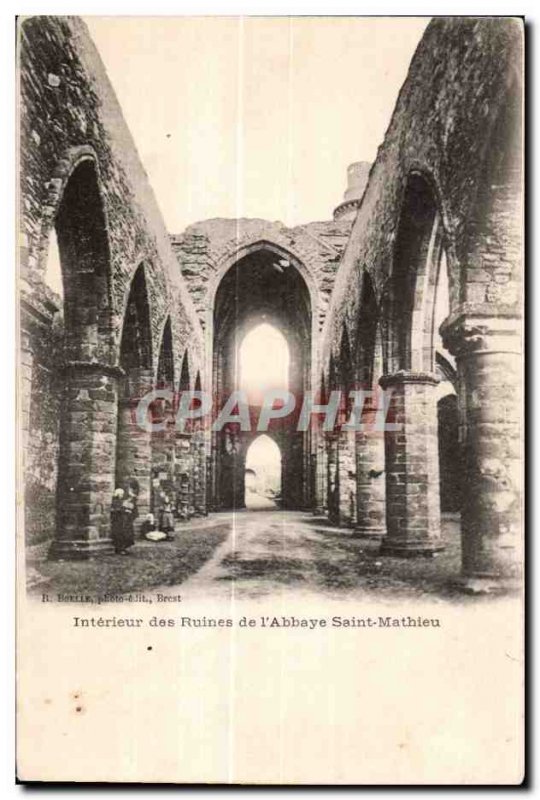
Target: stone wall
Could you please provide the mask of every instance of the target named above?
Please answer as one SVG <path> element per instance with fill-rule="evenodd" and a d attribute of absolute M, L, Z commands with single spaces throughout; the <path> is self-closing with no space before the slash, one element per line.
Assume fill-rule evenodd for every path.
<path fill-rule="evenodd" d="M 95 158 L 106 220 L 110 259 L 114 341 L 118 348 L 131 277 L 141 262 L 145 261 L 153 337 L 153 358 L 156 366 L 159 349 L 159 337 L 167 314 L 172 313 L 174 343 L 178 362 L 189 339 L 192 343 L 194 361 L 202 355 L 202 336 L 193 305 L 179 272 L 154 195 L 102 63 L 82 21 L 73 17 L 41 17 L 24 20 L 20 29 L 21 157 L 21 214 L 20 219 L 22 292 L 31 291 L 44 274 L 49 234 L 65 184 L 75 164 L 85 155 Z"/>
<path fill-rule="evenodd" d="M 133 274 L 144 263 L 150 317 L 152 368 L 155 376 L 162 332 L 168 315 L 171 320 L 174 365 L 177 381 L 184 352 L 188 347 L 193 381 L 197 370 L 203 372 L 204 348 L 201 326 L 178 266 L 153 193 L 101 61 L 83 22 L 76 17 L 30 17 L 19 24 L 20 145 L 19 285 L 21 294 L 21 337 L 22 365 L 20 390 L 24 432 L 28 442 L 23 465 L 28 481 L 29 496 L 46 498 L 42 505 L 31 502 L 28 535 L 33 539 L 51 534 L 51 498 L 56 480 L 60 389 L 65 383 L 59 372 L 79 331 L 75 325 L 66 325 L 64 348 L 59 343 L 63 333 L 57 331 L 62 302 L 43 284 L 51 229 L 55 224 L 66 186 L 80 163 L 92 163 L 96 174 L 106 236 L 107 333 L 96 337 L 94 350 L 85 349 L 85 359 L 90 365 L 117 366 L 126 305 Z M 67 279 L 71 296 L 78 297 L 80 317 L 96 302 L 94 294 L 88 294 L 88 274 L 93 265 L 72 264 Z M 44 512 L 46 522 L 33 524 Z"/>
<path fill-rule="evenodd" d="M 464 576 L 495 583 L 515 577 L 521 565 L 521 339 L 523 242 L 522 185 L 523 25 L 513 18 L 437 18 L 430 23 L 416 51 L 355 216 L 289 227 L 259 219 L 213 219 L 191 225 L 181 235 L 169 235 L 101 61 L 82 21 L 71 17 L 34 17 L 21 22 L 19 43 L 21 176 L 20 237 L 21 344 L 20 403 L 25 448 L 23 467 L 27 478 L 28 534 L 33 540 L 51 534 L 57 463 L 64 477 L 57 505 L 56 555 L 84 557 L 109 547 L 110 506 L 118 438 L 142 481 L 145 511 L 152 504 L 151 467 L 177 454 L 182 484 L 182 514 L 206 513 L 205 482 L 215 483 L 209 438 L 157 443 L 131 430 L 134 395 L 125 388 L 151 386 L 166 372 L 177 387 L 187 352 L 191 387 L 197 374 L 204 390 L 215 380 L 214 303 L 221 280 L 232 267 L 264 257 L 294 265 L 309 290 L 311 323 L 309 370 L 302 387 L 334 389 L 377 383 L 394 393 L 389 417 L 402 428 L 383 437 L 338 433 L 310 438 L 298 473 L 313 508 L 356 530 L 356 534 L 382 537 L 382 554 L 428 556 L 440 549 L 436 371 L 434 321 L 443 254 L 448 268 L 449 315 L 440 328 L 442 342 L 455 366 L 464 482 L 462 525 Z M 44 286 L 44 274 L 50 230 L 60 229 L 64 272 L 64 303 Z M 377 414 L 377 400 L 368 407 L 368 416 Z"/>
<path fill-rule="evenodd" d="M 434 319 L 442 255 L 447 259 L 450 313 L 440 328 L 445 348 L 456 358 L 461 443 L 465 490 L 462 515 L 463 569 L 467 580 L 492 582 L 511 581 L 520 570 L 522 545 L 521 503 L 522 381 L 519 374 L 522 355 L 523 213 L 523 24 L 512 18 L 438 18 L 430 23 L 417 49 L 374 164 L 335 281 L 330 306 L 322 334 L 322 363 L 327 387 L 334 363 L 339 367 L 341 342 L 348 333 L 358 380 L 366 334 L 361 296 L 368 279 L 375 292 L 377 334 L 381 336 L 383 355 L 382 386 L 393 393 L 390 416 L 402 426 L 400 432 L 385 433 L 386 533 L 382 551 L 396 556 L 433 552 L 439 548 L 439 498 Z"/>
<path fill-rule="evenodd" d="M 278 222 L 271 222 L 260 219 L 212 219 L 190 225 L 183 234 L 171 236 L 171 241 L 182 272 L 193 298 L 202 324 L 206 324 L 207 316 L 218 283 L 228 269 L 244 255 L 259 246 L 269 244 L 285 254 L 289 254 L 304 267 L 313 289 L 314 311 L 319 329 L 323 325 L 326 315 L 337 269 L 349 237 L 351 226 L 351 221 L 334 221 L 316 222 L 289 228 Z"/>

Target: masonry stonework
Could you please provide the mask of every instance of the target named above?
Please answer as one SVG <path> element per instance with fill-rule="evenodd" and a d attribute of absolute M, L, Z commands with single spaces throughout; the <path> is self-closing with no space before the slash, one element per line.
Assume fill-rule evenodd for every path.
<path fill-rule="evenodd" d="M 508 18 L 437 18 L 429 24 L 413 58 L 375 162 L 350 165 L 347 190 L 332 219 L 290 227 L 260 219 L 212 219 L 191 224 L 184 232 L 169 234 L 102 63 L 83 22 L 76 17 L 34 17 L 21 22 L 19 39 L 21 172 L 19 225 L 20 347 L 20 402 L 25 482 L 25 533 L 29 544 L 50 540 L 51 558 L 92 558 L 110 550 L 111 505 L 114 489 L 130 487 L 136 493 L 139 522 L 173 496 L 178 520 L 243 504 L 246 451 L 256 434 L 210 431 L 202 424 L 187 432 L 174 429 L 174 401 L 157 409 L 167 423 L 162 434 L 142 430 L 135 417 L 140 398 L 151 389 L 201 390 L 220 400 L 235 387 L 236 341 L 263 318 L 283 331 L 290 349 L 289 386 L 298 401 L 312 392 L 322 400 L 334 389 L 368 391 L 363 421 L 373 423 L 381 406 L 381 388 L 392 394 L 387 416 L 395 429 L 351 431 L 345 427 L 351 404 L 340 407 L 337 429 L 291 433 L 279 423 L 271 433 L 282 454 L 282 501 L 286 508 L 306 508 L 357 535 L 380 538 L 382 556 L 428 556 L 440 550 L 440 493 L 446 473 L 439 473 L 441 376 L 455 396 L 460 424 L 454 447 L 465 474 L 460 501 L 464 582 L 500 588 L 518 579 L 522 562 L 521 485 L 523 218 L 522 166 L 523 34 L 521 22 Z M 52 292 L 44 280 L 52 229 L 56 232 L 62 267 L 63 297 Z M 438 298 L 446 279 L 450 306 L 440 320 Z M 261 413 L 255 400 L 249 414 Z"/>

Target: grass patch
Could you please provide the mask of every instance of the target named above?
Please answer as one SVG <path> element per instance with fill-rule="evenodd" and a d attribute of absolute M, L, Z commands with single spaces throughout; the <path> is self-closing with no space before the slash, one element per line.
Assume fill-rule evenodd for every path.
<path fill-rule="evenodd" d="M 425 595 L 445 597 L 463 596 L 453 579 L 459 575 L 460 563 L 460 543 L 457 523 L 446 523 L 444 540 L 445 549 L 432 557 L 400 558 L 379 555 L 380 541 L 337 536 L 333 532 L 317 529 L 321 539 L 313 544 L 312 550 L 315 561 L 315 583 L 327 589 L 346 590 L 364 587 L 381 595 L 396 596 L 418 596 Z"/>
<path fill-rule="evenodd" d="M 210 558 L 214 551 L 227 537 L 229 530 L 227 526 L 202 530 L 178 530 L 173 542 L 158 542 L 138 541 L 127 556 L 109 555 L 86 561 L 48 561 L 42 558 L 28 558 L 28 569 L 32 568 L 48 580 L 46 589 L 57 593 L 72 594 L 83 593 L 93 595 L 106 594 L 119 594 L 150 589 L 159 586 L 181 584 Z M 44 583 L 32 590 L 38 594 L 43 591 Z"/>

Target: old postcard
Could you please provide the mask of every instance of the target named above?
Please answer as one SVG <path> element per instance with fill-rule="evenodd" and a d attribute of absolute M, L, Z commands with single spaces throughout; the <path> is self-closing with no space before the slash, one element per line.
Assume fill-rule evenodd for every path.
<path fill-rule="evenodd" d="M 509 17 L 108 17 L 36 16 L 18 19 L 19 435 L 17 773 L 19 781 L 306 785 L 517 785 L 524 780 L 523 503 L 524 21 Z"/>

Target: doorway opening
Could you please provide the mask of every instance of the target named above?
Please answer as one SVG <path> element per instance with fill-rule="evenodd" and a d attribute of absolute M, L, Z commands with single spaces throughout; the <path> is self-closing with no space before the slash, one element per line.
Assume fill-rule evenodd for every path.
<path fill-rule="evenodd" d="M 281 451 L 275 441 L 270 437 L 264 434 L 257 437 L 251 444 L 247 450 L 245 464 L 245 506 L 250 510 L 270 510 L 279 507 L 281 500 Z"/>

